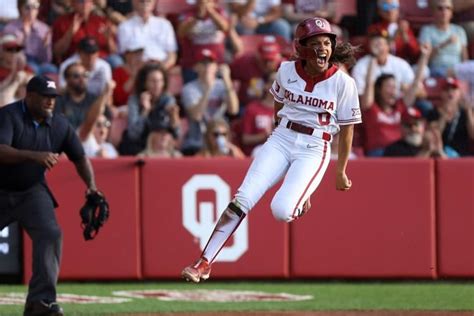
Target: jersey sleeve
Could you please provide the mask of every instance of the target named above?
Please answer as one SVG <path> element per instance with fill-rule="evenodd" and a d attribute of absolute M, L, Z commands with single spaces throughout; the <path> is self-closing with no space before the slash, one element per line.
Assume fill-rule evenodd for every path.
<path fill-rule="evenodd" d="M 339 91 L 339 98 L 337 108 L 337 121 L 339 125 L 346 125 L 357 124 L 362 122 L 361 112 L 359 102 L 359 98 L 355 82 L 352 78 L 346 78 L 346 81 L 343 87 Z"/>
<path fill-rule="evenodd" d="M 273 96 L 275 101 L 282 103 L 283 103 L 285 91 L 281 83 L 281 71 L 282 67 L 281 66 L 277 73 L 277 75 L 269 91 Z"/>

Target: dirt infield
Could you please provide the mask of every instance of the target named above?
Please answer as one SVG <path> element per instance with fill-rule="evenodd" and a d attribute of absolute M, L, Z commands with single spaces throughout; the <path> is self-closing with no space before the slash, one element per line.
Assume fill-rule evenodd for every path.
<path fill-rule="evenodd" d="M 318 312 L 223 312 L 201 313 L 170 313 L 126 314 L 116 314 L 114 315 L 127 316 L 474 316 L 474 311 L 466 312 L 444 311 L 322 311 Z"/>

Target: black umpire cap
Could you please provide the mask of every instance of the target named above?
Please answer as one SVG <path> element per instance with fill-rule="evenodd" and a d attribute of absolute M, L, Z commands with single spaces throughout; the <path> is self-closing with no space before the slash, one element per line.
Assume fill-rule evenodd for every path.
<path fill-rule="evenodd" d="M 31 78 L 27 84 L 26 89 L 27 92 L 34 92 L 44 96 L 48 96 L 55 97 L 59 95 L 59 94 L 56 88 L 56 84 L 55 81 L 45 76 L 33 76 L 35 77 Z"/>

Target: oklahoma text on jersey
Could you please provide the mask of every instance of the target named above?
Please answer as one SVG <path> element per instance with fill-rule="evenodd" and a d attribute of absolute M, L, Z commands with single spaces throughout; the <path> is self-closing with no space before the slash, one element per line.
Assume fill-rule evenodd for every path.
<path fill-rule="evenodd" d="M 334 102 L 326 100 L 320 99 L 310 96 L 297 95 L 287 90 L 285 92 L 284 98 L 291 102 L 296 103 L 308 105 L 315 107 L 324 108 L 324 110 L 329 111 L 334 111 Z"/>

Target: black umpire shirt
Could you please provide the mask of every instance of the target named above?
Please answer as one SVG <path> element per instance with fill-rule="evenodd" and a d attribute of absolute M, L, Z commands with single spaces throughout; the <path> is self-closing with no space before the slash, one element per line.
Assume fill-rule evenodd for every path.
<path fill-rule="evenodd" d="M 82 160 L 85 155 L 82 145 L 74 129 L 63 115 L 54 114 L 53 117 L 47 119 L 40 124 L 33 119 L 24 101 L 24 99 L 10 104 L 0 109 L 0 144 L 4 144 L 20 150 L 42 151 L 47 152 L 60 153 L 64 152 L 72 162 Z M 28 161 L 16 164 L 0 164 L 0 190 L 13 191 L 21 191 L 26 190 L 34 185 L 45 181 L 45 174 L 46 168 L 35 162 Z"/>

